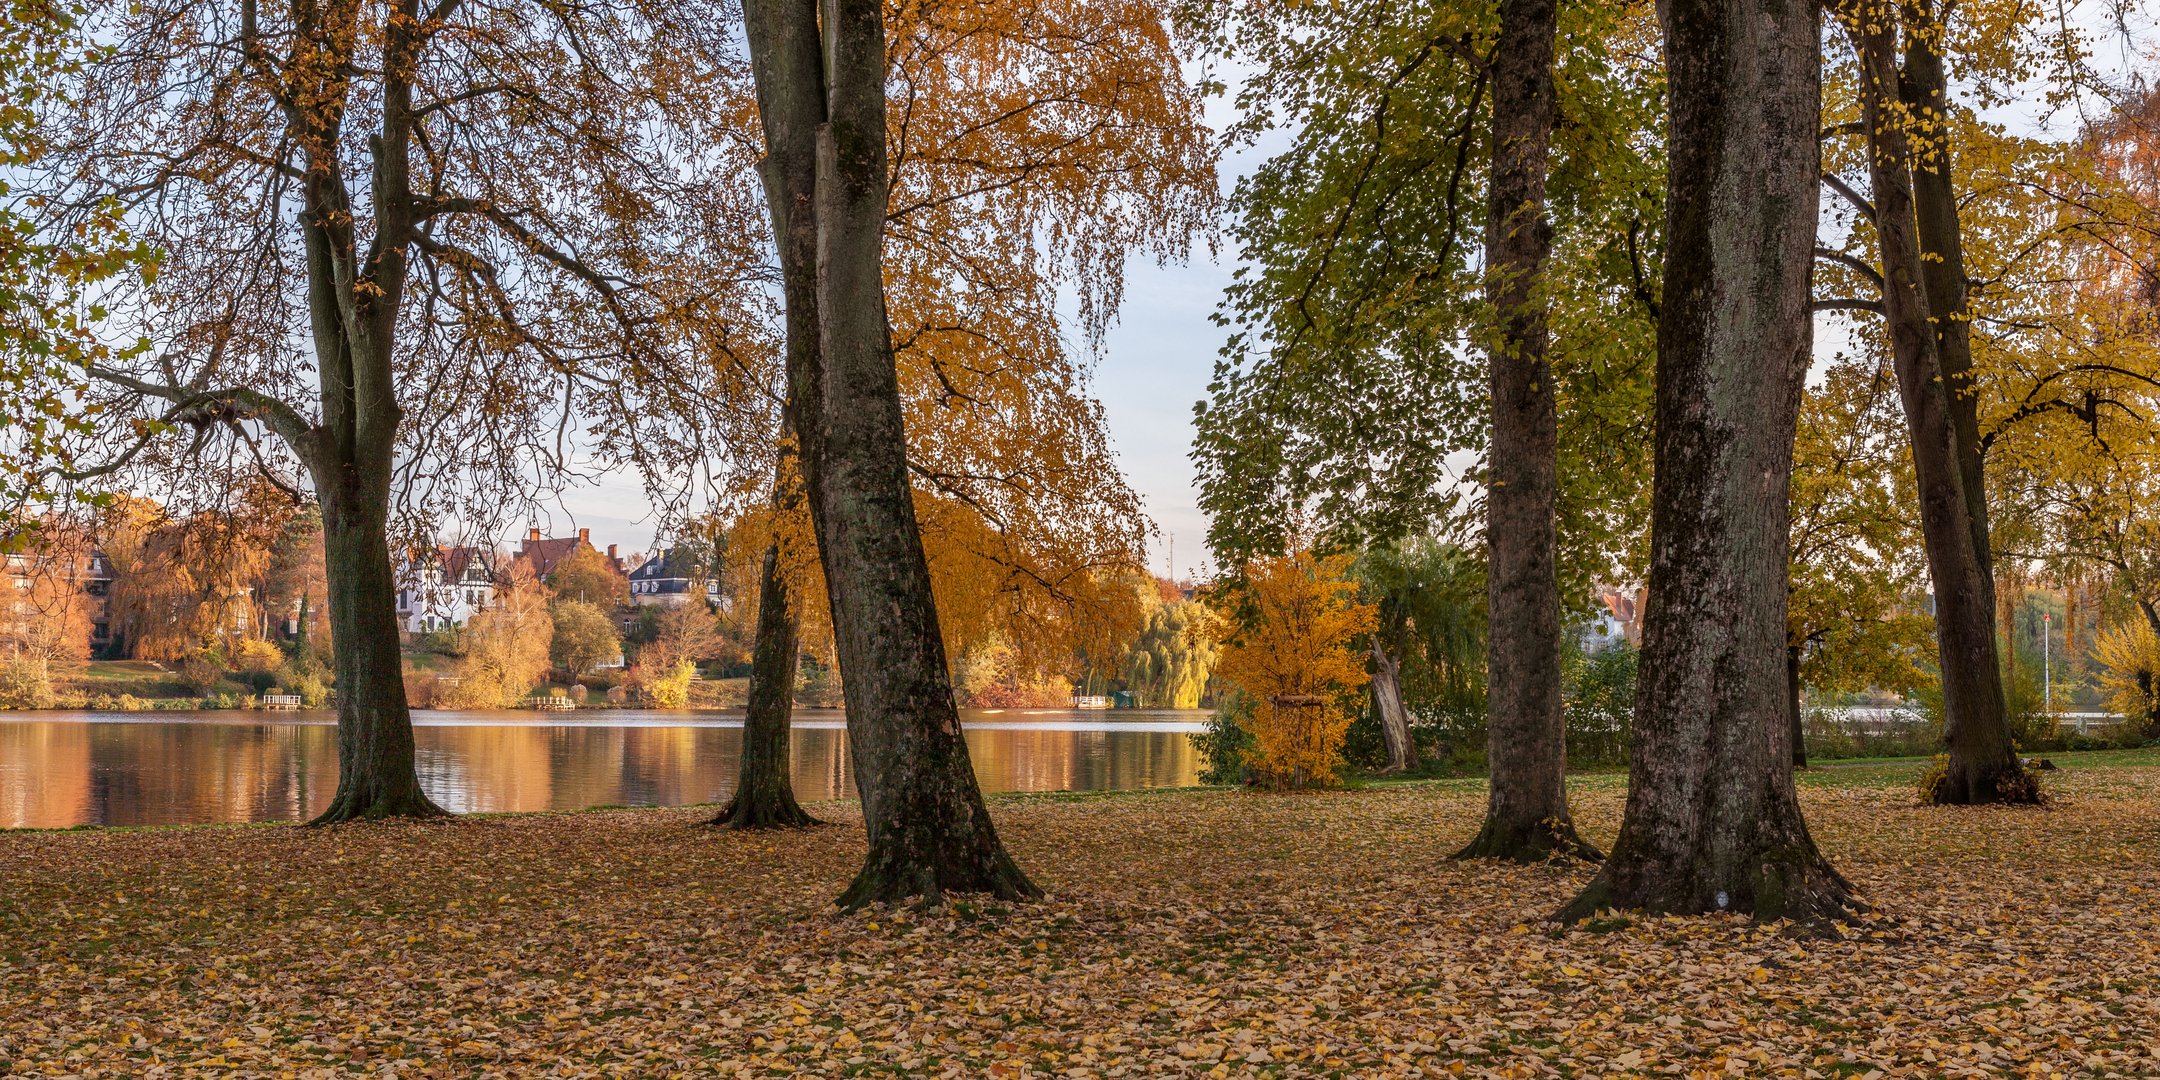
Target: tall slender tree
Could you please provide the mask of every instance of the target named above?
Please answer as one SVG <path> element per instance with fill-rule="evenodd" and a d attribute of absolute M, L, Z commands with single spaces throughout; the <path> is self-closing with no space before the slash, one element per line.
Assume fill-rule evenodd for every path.
<path fill-rule="evenodd" d="M 807 286 L 816 298 L 812 312 L 789 311 L 791 331 L 814 318 L 817 349 L 789 347 L 789 390 L 798 423 L 804 481 L 828 592 L 848 709 L 848 730 L 869 843 L 864 867 L 839 901 L 845 907 L 978 891 L 1016 900 L 1040 894 L 1005 851 L 982 800 L 961 733 L 909 483 L 898 376 L 886 319 L 883 246 L 889 180 L 886 135 L 886 43 L 882 5 L 876 0 L 752 0 L 744 10 L 771 156 L 775 145 L 793 151 L 807 135 L 814 152 L 808 163 L 786 157 L 787 169 L 806 167 L 810 199 L 801 198 L 800 174 L 767 188 L 783 238 L 783 271 L 791 297 Z M 814 262 L 804 265 L 797 240 L 811 239 Z"/>
<path fill-rule="evenodd" d="M 1564 776 L 1565 744 L 1560 681 L 1561 602 L 1557 566 L 1557 481 L 1559 409 L 1548 349 L 1546 268 L 1553 233 L 1545 211 L 1546 179 L 1555 108 L 1553 57 L 1557 22 L 1556 0 L 1502 0 L 1490 68 L 1492 127 L 1485 265 L 1487 298 L 1497 322 L 1490 349 L 1491 427 L 1486 480 L 1488 579 L 1488 809 L 1483 828 L 1456 857 L 1537 861 L 1559 853 L 1595 860 L 1600 854 L 1576 834 L 1568 809 Z"/>
<path fill-rule="evenodd" d="M 1939 24 L 1933 3 L 1892 5 L 1870 0 L 1853 0 L 1833 7 L 1854 49 L 1872 196 L 1863 211 L 1875 234 L 1880 261 L 1877 288 L 1906 417 L 1933 593 L 1944 702 L 1947 768 L 1927 794 L 1936 803 L 2030 802 L 2039 797 L 2038 785 L 2020 764 L 2010 730 L 1994 628 L 1994 586 L 1961 226 L 1951 176 L 1954 159 Z M 1924 156 L 1914 154 L 1914 135 L 1930 143 Z"/>
<path fill-rule="evenodd" d="M 1600 874 L 1559 915 L 1577 921 L 1609 906 L 1678 913 L 1736 910 L 1761 918 L 1827 919 L 1851 909 L 1851 889 L 1815 849 L 1798 804 L 1791 772 L 1785 697 L 1788 499 L 1798 405 L 1811 355 L 1809 279 L 1818 213 L 1819 7 L 1809 0 L 1660 0 L 1668 75 L 1667 239 L 1658 348 L 1651 568 L 1626 811 L 1619 836 Z"/>

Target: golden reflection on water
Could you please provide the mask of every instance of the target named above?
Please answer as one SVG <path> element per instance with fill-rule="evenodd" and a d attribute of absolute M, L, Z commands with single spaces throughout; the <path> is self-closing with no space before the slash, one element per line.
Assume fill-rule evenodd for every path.
<path fill-rule="evenodd" d="M 266 721 L 260 713 L 201 714 L 172 719 L 115 716 L 0 719 L 0 827 L 65 827 L 82 824 L 134 825 L 305 819 L 327 804 L 337 784 L 335 727 L 325 722 Z M 739 727 L 548 724 L 518 720 L 476 724 L 424 724 L 416 729 L 420 780 L 433 798 L 455 812 L 573 809 L 599 805 L 675 805 L 722 801 L 731 792 L 739 763 Z M 1098 790 L 1195 784 L 1199 762 L 1186 732 L 1164 730 L 1053 730 L 976 725 L 966 732 L 977 776 L 986 791 Z M 800 799 L 854 798 L 843 732 L 838 726 L 795 728 L 792 775 Z"/>

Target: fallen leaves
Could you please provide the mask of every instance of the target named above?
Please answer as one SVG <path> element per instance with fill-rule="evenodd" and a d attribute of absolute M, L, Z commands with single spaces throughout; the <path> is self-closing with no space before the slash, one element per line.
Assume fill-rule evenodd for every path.
<path fill-rule="evenodd" d="M 313 831 L 263 826 L 0 835 L 0 1061 L 29 1076 L 448 1075 L 1441 1076 L 2130 1076 L 2160 1073 L 2156 885 L 2160 885 L 2160 804 L 2146 763 L 2059 772 L 2051 810 L 1915 808 L 1902 773 L 1823 769 L 1802 790 L 1820 843 L 1880 911 L 1833 940 L 1804 939 L 1732 917 L 1607 919 L 1565 934 L 1539 922 L 1585 883 L 1589 868 L 1455 864 L 1444 857 L 1477 829 L 1482 789 L 1458 783 L 1286 796 L 1218 791 L 995 799 L 1001 834 L 1051 900 L 1011 908 L 965 899 L 929 913 L 885 909 L 841 917 L 830 906 L 862 854 L 855 824 L 764 836 L 703 829 L 698 809 L 520 816 Z M 1578 782 L 1577 817 L 1601 840 L 1618 825 L 1618 777 Z"/>

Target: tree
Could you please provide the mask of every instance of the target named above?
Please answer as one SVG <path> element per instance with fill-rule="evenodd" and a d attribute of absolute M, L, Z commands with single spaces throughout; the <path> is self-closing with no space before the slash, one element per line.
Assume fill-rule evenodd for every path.
<path fill-rule="evenodd" d="M 629 600 L 628 581 L 605 556 L 587 544 L 577 543 L 551 570 L 546 580 L 554 595 L 560 600 L 586 603 L 603 610 L 612 608 Z"/>
<path fill-rule="evenodd" d="M 1935 803 L 2032 802 L 2039 797 L 2037 782 L 2023 769 L 2012 740 L 1996 652 L 1993 579 L 1969 334 L 1968 285 L 1942 114 L 1949 108 L 1937 11 L 1931 2 L 1894 7 L 1871 0 L 1833 5 L 1856 54 L 1858 89 L 1873 198 L 1865 213 L 1877 239 L 1881 269 L 1876 280 L 1909 432 L 1923 534 L 1934 594 L 1936 632 L 1942 669 L 1948 766 L 1928 796 Z M 1936 143 L 1918 157 L 1911 148 L 1915 130 Z M 1901 30 L 1906 59 L 1899 63 Z"/>
<path fill-rule="evenodd" d="M 817 350 L 790 343 L 788 380 L 807 498 L 826 581 L 847 700 L 849 733 L 869 841 L 864 867 L 838 901 L 846 908 L 975 890 L 1014 900 L 1040 894 L 1004 851 L 982 801 L 962 738 L 906 471 L 907 448 L 884 298 L 883 230 L 888 192 L 884 21 L 878 0 L 829 0 L 823 6 L 803 0 L 755 0 L 744 8 L 768 151 L 768 196 L 781 246 L 790 338 L 815 328 Z"/>
<path fill-rule="evenodd" d="M 401 675 L 388 533 L 400 522 L 416 533 L 451 510 L 488 515 L 571 474 L 559 436 L 579 419 L 599 463 L 631 463 L 652 483 L 682 463 L 707 459 L 707 432 L 726 429 L 728 356 L 760 347 L 751 193 L 740 182 L 740 142 L 715 131 L 680 55 L 726 56 L 718 14 L 694 2 L 536 8 L 478 0 L 449 4 L 328 2 L 265 8 L 251 0 L 161 0 L 106 8 L 86 31 L 101 49 L 62 90 L 74 107 L 50 128 L 53 145 L 35 179 L 52 225 L 62 228 L 117 202 L 130 230 L 168 253 L 162 285 L 113 296 L 116 324 L 143 328 L 157 349 L 85 367 L 108 467 L 200 489 L 230 486 L 236 473 L 258 472 L 294 490 L 310 484 L 321 512 L 339 718 L 339 789 L 317 822 L 441 814 L 419 788 Z M 740 69 L 717 61 L 693 76 L 719 86 Z M 654 168 L 669 153 L 699 158 L 699 169 Z"/>
<path fill-rule="evenodd" d="M 1030 659 L 1072 654 L 1076 679 L 1100 674 L 1117 659 L 1078 643 L 1124 639 L 1118 620 L 1140 617 L 1122 602 L 1116 576 L 1139 565 L 1147 524 L 1110 451 L 1101 408 L 1086 396 L 1087 375 L 1063 329 L 1077 309 L 1082 339 L 1095 344 L 1117 308 L 1125 261 L 1134 250 L 1177 255 L 1207 223 L 1217 200 L 1211 142 L 1156 3 L 1079 3 L 1072 0 L 1004 0 L 989 4 L 900 6 L 891 12 L 886 132 L 897 152 L 889 158 L 885 259 L 886 297 L 915 503 L 949 657 L 996 635 Z M 756 498 L 774 518 L 766 540 L 741 551 L 753 576 L 767 566 L 788 576 L 762 580 L 759 593 L 796 616 L 822 607 L 813 535 L 792 461 L 803 443 L 795 401 L 777 421 L 769 492 Z M 760 696 L 759 684 L 785 691 L 796 665 L 787 622 L 760 615 L 747 730 L 766 732 L 748 740 L 736 806 L 786 782 L 785 762 L 767 762 L 758 747 L 785 747 L 786 696 Z M 796 198 L 807 199 L 812 150 L 773 145 L 767 176 L 794 177 Z M 790 352 L 815 350 L 808 277 L 789 301 Z M 812 238 L 775 221 L 775 234 L 810 266 Z M 748 783 L 752 771 L 775 779 L 770 785 Z"/>
<path fill-rule="evenodd" d="M 1196 709 L 1221 658 L 1218 643 L 1211 637 L 1211 620 L 1204 602 L 1179 600 L 1160 604 L 1149 610 L 1146 622 L 1127 657 L 1124 675 L 1128 687 L 1136 693 L 1144 705 L 1157 708 Z"/>
<path fill-rule="evenodd" d="M 584 674 L 603 663 L 619 659 L 622 653 L 622 642 L 613 621 L 606 612 L 596 604 L 577 600 L 557 600 L 550 608 L 553 625 L 549 649 L 550 661 L 573 676 Z"/>
<path fill-rule="evenodd" d="M 1558 914 L 1570 922 L 1613 907 L 1676 913 L 1737 910 L 1761 919 L 1822 920 L 1851 910 L 1851 889 L 1817 852 L 1802 816 L 1792 778 L 1784 691 L 1789 485 L 1797 412 L 1812 345 L 1808 272 L 1816 235 L 1820 73 L 1817 5 L 1789 0 L 1667 0 L 1659 5 L 1668 65 L 1667 240 L 1658 340 L 1651 558 L 1626 809 L 1619 836 L 1597 878 Z"/>
<path fill-rule="evenodd" d="M 1576 834 L 1567 806 L 1560 672 L 1561 603 L 1556 563 L 1558 405 L 1548 348 L 1544 271 L 1552 241 L 1545 208 L 1548 159 L 1555 109 L 1553 56 L 1558 14 L 1556 0 L 1503 0 L 1490 67 L 1493 106 L 1485 265 L 1487 302 L 1497 323 L 1489 346 L 1492 401 L 1485 497 L 1488 563 L 1488 810 L 1482 830 L 1456 857 L 1536 862 L 1557 854 L 1596 860 L 1600 854 Z"/>
<path fill-rule="evenodd" d="M 486 709 L 518 705 L 545 677 L 551 662 L 549 653 L 554 634 L 554 622 L 548 608 L 546 590 L 527 573 L 513 572 L 498 590 L 498 603 L 468 620 L 464 635 L 465 654 L 457 666 L 456 681 L 437 691 L 437 705 L 453 709 Z"/>
<path fill-rule="evenodd" d="M 1487 586 L 1482 562 L 1470 549 L 1424 537 L 1409 537 L 1389 544 L 1369 546 L 1359 554 L 1354 570 L 1366 598 L 1378 608 L 1378 624 L 1371 640 L 1374 704 L 1392 770 L 1413 767 L 1417 753 L 1411 726 L 1413 716 L 1428 722 L 1481 724 L 1487 716 L 1485 684 Z"/>
<path fill-rule="evenodd" d="M 1295 144 L 1238 185 L 1234 233 L 1253 269 L 1231 286 L 1222 317 L 1235 328 L 1197 418 L 1196 455 L 1214 550 L 1227 560 L 1278 547 L 1293 519 L 1313 513 L 1333 546 L 1383 546 L 1412 537 L 1464 535 L 1481 518 L 1488 544 L 1491 803 L 1487 827 L 1462 855 L 1537 859 L 1555 850 L 1594 856 L 1568 824 L 1558 670 L 1563 592 L 1582 602 L 1637 541 L 1643 438 L 1651 290 L 1643 285 L 1642 260 L 1657 247 L 1651 186 L 1657 144 L 1646 138 L 1657 80 L 1641 9 L 1522 0 L 1493 7 L 1455 4 L 1208 5 L 1220 49 L 1260 72 L 1246 79 L 1237 139 L 1287 127 Z M 1393 761 L 1408 764 L 1408 717 L 1393 705 L 1397 658 L 1380 651 L 1372 659 Z M 1485 205 L 1483 258 L 1476 257 L 1471 206 Z M 1482 465 L 1459 476 L 1459 462 L 1482 449 Z M 1463 362 L 1481 349 L 1489 361 L 1481 373 Z"/>
<path fill-rule="evenodd" d="M 28 193 L 15 191 L 9 181 L 36 167 L 48 151 L 52 117 L 68 106 L 62 82 L 79 74 L 93 53 L 76 5 L 49 0 L 11 2 L 0 25 L 0 168 L 10 179 L 0 181 L 0 422 L 0 510 L 11 515 L 27 503 L 49 497 L 54 479 L 88 478 L 74 467 L 71 445 L 93 426 L 75 396 L 84 364 L 140 352 L 141 342 L 110 348 L 95 332 L 106 311 L 85 298 L 127 278 L 154 279 L 157 261 L 148 247 L 130 240 L 112 203 L 92 207 L 67 227 L 43 220 Z"/>
<path fill-rule="evenodd" d="M 1368 679 L 1355 639 L 1375 630 L 1374 606 L 1357 599 L 1357 584 L 1347 576 L 1351 560 L 1347 555 L 1317 556 L 1305 549 L 1244 566 L 1224 606 L 1220 676 L 1252 702 L 1251 712 L 1241 718 L 1255 743 L 1249 764 L 1268 784 L 1279 789 L 1330 785 L 1340 767 L 1342 744 Z"/>

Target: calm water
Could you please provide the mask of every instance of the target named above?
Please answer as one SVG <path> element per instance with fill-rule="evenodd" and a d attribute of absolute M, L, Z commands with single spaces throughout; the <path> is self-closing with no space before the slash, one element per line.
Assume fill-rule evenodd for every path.
<path fill-rule="evenodd" d="M 328 804 L 337 780 L 334 718 L 329 713 L 186 712 L 182 713 L 0 713 L 0 827 L 64 827 L 82 824 L 132 825 L 306 819 Z M 600 805 L 674 805 L 725 800 L 738 774 L 740 715 L 608 711 L 566 720 L 530 712 L 456 713 L 416 712 L 419 775 L 426 790 L 441 805 L 456 812 L 572 809 Z M 987 791 L 1100 790 L 1195 784 L 1199 761 L 1189 739 L 1203 713 L 1009 710 L 965 713 L 966 736 L 979 780 Z M 854 797 L 841 715 L 811 710 L 795 719 L 794 790 L 805 800 Z"/>

